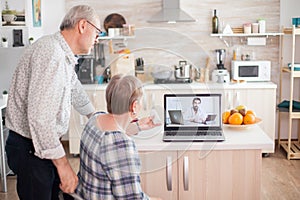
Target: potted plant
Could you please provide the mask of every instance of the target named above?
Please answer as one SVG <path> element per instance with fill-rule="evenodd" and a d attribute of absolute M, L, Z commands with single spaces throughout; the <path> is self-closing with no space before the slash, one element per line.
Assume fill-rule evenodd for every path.
<path fill-rule="evenodd" d="M 8 97 L 8 93 L 5 89 L 2 94 L 3 101 L 6 103 L 7 103 Z"/>
<path fill-rule="evenodd" d="M 11 22 L 16 20 L 17 16 L 16 18 L 16 11 L 14 10 L 10 10 L 9 5 L 8 7 L 8 3 L 6 0 L 5 4 L 5 8 L 2 12 L 3 20 L 6 21 L 7 24 L 11 24 Z"/>
<path fill-rule="evenodd" d="M 2 37 L 1 41 L 2 47 L 6 47 L 7 49 L 8 45 L 8 41 L 7 37 Z"/>
<path fill-rule="evenodd" d="M 34 38 L 32 37 L 31 37 L 27 40 L 29 40 L 29 44 L 32 44 L 34 42 Z"/>

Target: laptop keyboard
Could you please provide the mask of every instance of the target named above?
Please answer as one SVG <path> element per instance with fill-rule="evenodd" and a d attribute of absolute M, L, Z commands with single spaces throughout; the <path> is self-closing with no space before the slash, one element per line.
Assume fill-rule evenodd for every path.
<path fill-rule="evenodd" d="M 222 133 L 219 131 L 203 131 L 191 132 L 175 131 L 166 131 L 166 136 L 222 136 Z"/>

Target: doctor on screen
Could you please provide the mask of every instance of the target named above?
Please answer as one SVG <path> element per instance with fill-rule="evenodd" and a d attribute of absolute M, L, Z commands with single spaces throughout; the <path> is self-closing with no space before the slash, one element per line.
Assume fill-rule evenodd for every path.
<path fill-rule="evenodd" d="M 200 108 L 201 100 L 199 97 L 195 97 L 192 102 L 192 106 L 187 109 L 186 110 L 184 113 L 184 119 L 191 122 L 200 123 L 205 123 L 207 116 L 206 112 L 202 109 Z"/>

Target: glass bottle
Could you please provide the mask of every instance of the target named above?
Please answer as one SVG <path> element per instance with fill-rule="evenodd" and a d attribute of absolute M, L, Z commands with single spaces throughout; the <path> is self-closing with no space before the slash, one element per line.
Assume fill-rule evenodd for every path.
<path fill-rule="evenodd" d="M 213 34 L 217 34 L 218 33 L 219 25 L 219 20 L 217 16 L 217 12 L 215 8 L 214 10 L 214 14 L 212 18 L 212 32 Z"/>

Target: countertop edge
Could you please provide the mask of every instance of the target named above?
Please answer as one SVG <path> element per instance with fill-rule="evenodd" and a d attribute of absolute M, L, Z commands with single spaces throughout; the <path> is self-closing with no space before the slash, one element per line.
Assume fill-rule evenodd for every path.
<path fill-rule="evenodd" d="M 162 139 L 163 135 L 162 131 L 162 127 L 151 130 L 145 131 L 136 136 L 132 136 L 135 141 L 138 151 L 169 151 L 178 150 L 182 151 L 189 150 L 206 150 L 204 151 L 213 150 L 248 150 L 252 149 L 267 150 L 273 151 L 274 143 L 258 125 L 254 127 L 246 130 L 236 130 L 228 128 L 224 128 L 225 141 L 221 142 L 163 142 Z"/>

